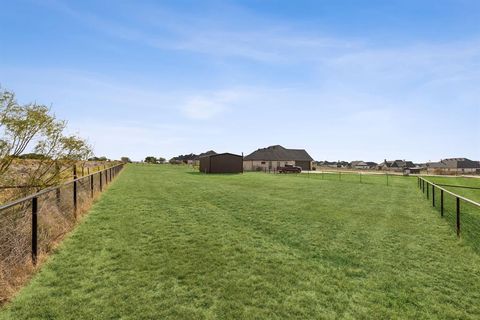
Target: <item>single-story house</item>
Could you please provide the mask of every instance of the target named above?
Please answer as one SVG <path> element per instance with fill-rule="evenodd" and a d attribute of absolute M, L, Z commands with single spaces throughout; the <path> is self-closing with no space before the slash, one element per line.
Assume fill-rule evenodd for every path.
<path fill-rule="evenodd" d="M 349 167 L 353 169 L 368 169 L 370 168 L 368 164 L 366 162 L 362 161 L 352 161 L 351 163 L 350 161 Z"/>
<path fill-rule="evenodd" d="M 292 165 L 301 167 L 304 170 L 312 170 L 313 166 L 313 158 L 303 149 L 288 149 L 279 145 L 275 145 L 265 148 L 259 149 L 244 157 L 243 165 L 244 171 L 252 171 L 275 170 L 286 165 Z"/>
<path fill-rule="evenodd" d="M 378 170 L 398 171 L 400 172 L 405 170 L 406 169 L 416 167 L 414 163 L 411 161 L 401 160 L 387 161 L 385 158 L 384 162 L 380 163 L 377 167 Z"/>
<path fill-rule="evenodd" d="M 480 163 L 466 158 L 450 158 L 448 159 L 444 159 L 438 162 L 430 162 L 426 164 L 427 168 L 427 171 L 431 171 L 441 173 L 473 173 L 480 172 Z"/>
<path fill-rule="evenodd" d="M 229 153 L 224 153 L 218 154 L 213 154 L 207 155 L 200 157 L 200 172 L 209 173 L 239 173 L 243 172 L 243 158 L 241 155 L 237 155 Z"/>

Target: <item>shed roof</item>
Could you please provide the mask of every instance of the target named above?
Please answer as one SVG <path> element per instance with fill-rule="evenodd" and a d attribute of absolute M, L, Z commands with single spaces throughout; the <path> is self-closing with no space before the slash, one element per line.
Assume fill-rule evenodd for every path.
<path fill-rule="evenodd" d="M 259 149 L 248 155 L 243 160 L 272 161 L 279 161 L 281 160 L 286 161 L 290 160 L 301 161 L 313 161 L 313 158 L 303 149 L 287 149 L 279 145 L 276 145 L 265 148 Z"/>
<path fill-rule="evenodd" d="M 219 153 L 207 154 L 201 157 L 213 157 L 225 155 L 230 155 L 238 157 L 242 157 L 243 156 L 231 153 L 225 152 L 227 153 Z"/>

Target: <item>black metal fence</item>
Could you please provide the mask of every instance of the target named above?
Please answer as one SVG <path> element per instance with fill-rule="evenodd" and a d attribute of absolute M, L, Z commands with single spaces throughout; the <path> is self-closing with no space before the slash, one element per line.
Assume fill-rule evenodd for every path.
<path fill-rule="evenodd" d="M 457 236 L 463 239 L 477 251 L 480 251 L 480 204 L 474 201 L 452 192 L 444 188 L 421 177 L 417 178 L 418 187 L 435 208 L 439 211 L 441 217 L 443 218 L 455 229 Z"/>
<path fill-rule="evenodd" d="M 52 187 L 15 201 L 0 206 L 0 278 L 9 279 L 13 274 L 18 268 L 31 263 L 35 265 L 42 254 L 48 253 L 65 234 L 73 229 L 78 217 L 88 209 L 97 195 L 114 179 L 123 168 L 123 163 L 79 178 L 78 179 L 74 168 L 74 179 L 58 186 Z"/>

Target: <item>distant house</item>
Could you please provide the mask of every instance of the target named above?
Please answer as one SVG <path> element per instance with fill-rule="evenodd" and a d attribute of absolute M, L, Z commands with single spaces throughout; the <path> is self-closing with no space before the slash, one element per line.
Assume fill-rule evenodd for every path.
<path fill-rule="evenodd" d="M 369 169 L 374 169 L 376 168 L 378 164 L 375 162 L 366 162 L 367 166 L 368 164 Z"/>
<path fill-rule="evenodd" d="M 269 169 L 272 170 L 287 165 L 293 165 L 301 167 L 304 170 L 312 170 L 313 158 L 303 149 L 288 149 L 279 145 L 275 145 L 265 148 L 259 149 L 244 157 L 243 166 L 245 171 L 253 171 Z"/>
<path fill-rule="evenodd" d="M 229 153 L 223 153 L 219 154 L 211 153 L 200 157 L 200 169 L 199 167 L 200 172 L 209 173 L 239 173 L 243 172 L 243 165 L 242 161 L 243 157 L 241 155 L 237 155 Z"/>
<path fill-rule="evenodd" d="M 385 159 L 384 162 L 381 163 L 377 165 L 377 169 L 381 170 L 394 171 L 403 171 L 409 168 L 413 168 L 417 166 L 411 161 L 401 160 L 397 160 L 389 161 Z"/>
<path fill-rule="evenodd" d="M 321 161 L 317 162 L 317 166 L 323 167 L 336 168 L 346 168 L 350 166 L 350 163 L 349 163 L 345 161 L 333 161 L 333 162 L 325 160 L 326 161 Z"/>
<path fill-rule="evenodd" d="M 340 161 L 340 160 L 336 162 L 336 167 L 339 168 L 348 168 L 349 164 L 349 162 L 345 161 Z"/>
<path fill-rule="evenodd" d="M 171 163 L 179 163 L 192 164 L 194 160 L 197 156 L 195 154 L 191 153 L 192 154 L 181 155 L 174 157 L 171 159 L 170 160 Z"/>
<path fill-rule="evenodd" d="M 368 164 L 366 162 L 362 161 L 352 161 L 351 163 L 350 161 L 349 167 L 353 169 L 368 169 L 370 168 Z"/>
<path fill-rule="evenodd" d="M 441 173 L 473 173 L 480 172 L 480 162 L 471 160 L 466 158 L 450 158 L 448 159 L 444 159 L 438 162 L 430 162 L 426 164 L 427 168 L 427 171 L 431 171 Z"/>
<path fill-rule="evenodd" d="M 218 154 L 215 151 L 211 150 L 209 151 L 205 152 L 198 155 L 194 158 L 191 164 L 193 164 L 195 166 L 199 166 L 200 164 L 200 158 L 207 156 Z"/>
<path fill-rule="evenodd" d="M 330 162 L 326 160 L 324 161 L 318 161 L 316 162 L 316 166 L 323 167 L 329 166 L 329 165 L 333 163 L 334 162 Z"/>

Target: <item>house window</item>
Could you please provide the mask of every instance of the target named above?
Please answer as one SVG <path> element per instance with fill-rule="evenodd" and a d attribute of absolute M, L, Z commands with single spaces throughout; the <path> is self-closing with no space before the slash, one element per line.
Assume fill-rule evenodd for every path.
<path fill-rule="evenodd" d="M 261 164 L 264 165 L 267 163 L 264 161 L 262 161 Z"/>

